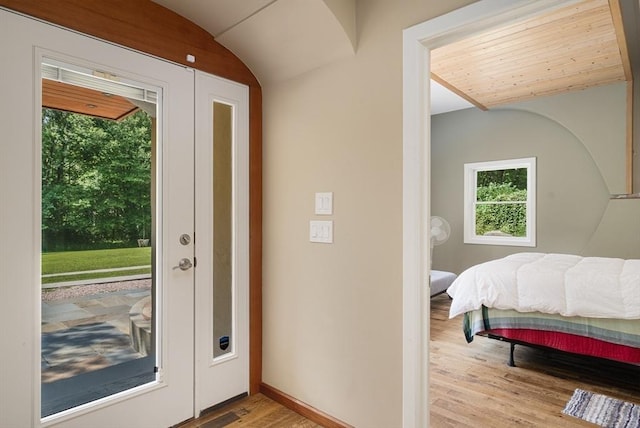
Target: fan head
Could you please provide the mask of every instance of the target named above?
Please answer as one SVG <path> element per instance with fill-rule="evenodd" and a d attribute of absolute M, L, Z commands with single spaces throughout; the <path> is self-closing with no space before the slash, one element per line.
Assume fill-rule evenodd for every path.
<path fill-rule="evenodd" d="M 450 236 L 451 230 L 449 223 L 443 218 L 438 216 L 432 216 L 431 221 L 430 236 L 432 245 L 440 245 L 446 242 Z"/>

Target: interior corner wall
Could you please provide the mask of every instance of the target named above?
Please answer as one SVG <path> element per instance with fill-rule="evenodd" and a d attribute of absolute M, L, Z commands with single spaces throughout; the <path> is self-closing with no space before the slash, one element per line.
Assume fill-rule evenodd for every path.
<path fill-rule="evenodd" d="M 402 29 L 471 3 L 466 1 L 369 0 L 357 3 L 358 50 L 355 55 L 287 81 L 263 85 L 264 135 L 263 342 L 263 382 L 347 423 L 359 427 L 402 427 Z M 309 220 L 332 220 L 334 224 L 334 244 L 309 243 Z M 314 215 L 314 192 L 333 192 L 333 216 Z"/>
<path fill-rule="evenodd" d="M 629 258 L 640 258 L 640 200 L 610 200 L 611 193 L 621 193 L 625 182 L 625 84 L 617 84 L 567 94 L 540 98 L 536 100 L 485 112 L 469 109 L 432 116 L 432 214 L 444 217 L 451 223 L 452 232 L 448 241 L 434 250 L 433 260 L 434 268 L 458 273 L 475 264 L 517 252 L 532 251 Z M 527 157 L 537 157 L 537 247 L 519 247 L 467 244 L 463 243 L 463 163 Z"/>

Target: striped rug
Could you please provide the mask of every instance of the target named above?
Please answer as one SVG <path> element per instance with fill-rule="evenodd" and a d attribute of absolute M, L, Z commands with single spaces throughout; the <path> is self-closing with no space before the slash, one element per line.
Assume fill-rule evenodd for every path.
<path fill-rule="evenodd" d="M 602 395 L 593 393 L 576 388 L 573 395 L 565 407 L 563 413 L 598 425 L 607 428 L 640 428 L 640 405 L 627 402 Z"/>

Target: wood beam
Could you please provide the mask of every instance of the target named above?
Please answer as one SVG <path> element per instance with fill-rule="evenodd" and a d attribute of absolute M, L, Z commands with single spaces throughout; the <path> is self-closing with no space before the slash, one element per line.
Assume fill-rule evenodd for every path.
<path fill-rule="evenodd" d="M 431 78 L 438 83 L 455 94 L 459 96 L 472 104 L 481 110 L 486 111 L 488 110 L 488 108 L 467 94 L 445 80 L 436 74 L 431 71 Z"/>
<path fill-rule="evenodd" d="M 609 0 L 609 4 L 615 32 L 619 48 L 626 81 L 632 81 L 633 78 L 630 60 L 624 28 L 622 17 L 622 13 L 619 0 Z"/>

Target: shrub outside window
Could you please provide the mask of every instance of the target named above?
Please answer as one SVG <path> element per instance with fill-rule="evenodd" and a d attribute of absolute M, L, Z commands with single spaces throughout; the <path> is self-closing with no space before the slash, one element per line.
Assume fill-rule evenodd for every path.
<path fill-rule="evenodd" d="M 526 246 L 536 246 L 535 233 L 536 157 L 527 158 L 464 164 L 465 181 L 464 196 L 464 242 L 475 244 Z"/>

